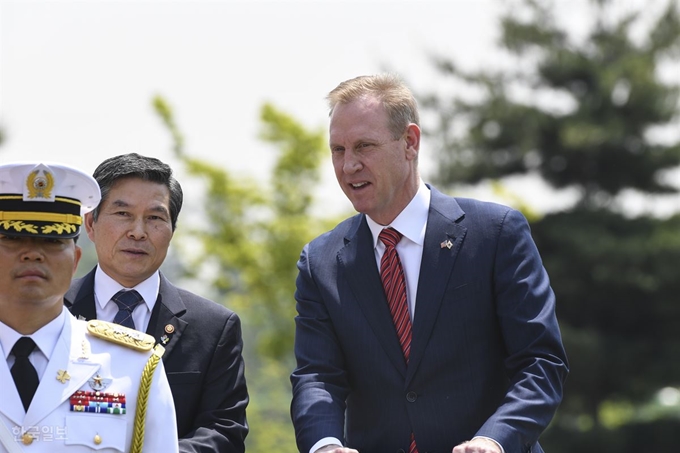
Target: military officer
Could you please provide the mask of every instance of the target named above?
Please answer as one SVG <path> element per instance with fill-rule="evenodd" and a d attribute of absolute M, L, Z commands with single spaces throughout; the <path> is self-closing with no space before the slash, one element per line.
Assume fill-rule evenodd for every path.
<path fill-rule="evenodd" d="M 93 209 L 100 200 L 100 190 L 95 180 L 87 174 L 64 165 L 44 163 L 11 163 L 0 165 L 0 385 L 0 452 L 100 451 L 105 452 L 178 452 L 178 442 L 173 400 L 161 359 L 162 347 L 154 347 L 154 337 L 117 325 L 95 320 L 88 322 L 76 320 L 63 305 L 63 296 L 67 291 L 82 252 L 76 244 L 83 214 Z"/>

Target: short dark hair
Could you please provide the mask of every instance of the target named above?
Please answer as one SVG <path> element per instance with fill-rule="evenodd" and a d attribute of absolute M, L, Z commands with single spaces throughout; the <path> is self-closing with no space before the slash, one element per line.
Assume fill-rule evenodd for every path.
<path fill-rule="evenodd" d="M 147 181 L 164 184 L 169 189 L 170 197 L 169 205 L 172 230 L 176 228 L 177 221 L 183 202 L 183 193 L 180 184 L 173 176 L 171 167 L 158 159 L 140 155 L 136 153 L 129 153 L 106 159 L 95 169 L 93 176 L 99 185 L 102 195 L 100 204 L 92 211 L 93 219 L 97 221 L 101 206 L 108 196 L 111 188 L 117 181 L 127 178 L 137 178 Z"/>

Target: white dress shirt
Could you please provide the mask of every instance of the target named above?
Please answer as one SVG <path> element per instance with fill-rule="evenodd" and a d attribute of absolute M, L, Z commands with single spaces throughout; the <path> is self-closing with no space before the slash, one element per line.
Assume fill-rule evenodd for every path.
<path fill-rule="evenodd" d="M 406 208 L 400 213 L 390 225 L 384 226 L 377 223 L 367 215 L 367 222 L 372 234 L 376 260 L 379 270 L 381 260 L 386 248 L 384 244 L 379 239 L 380 232 L 385 228 L 392 227 L 404 236 L 396 246 L 405 276 L 407 292 L 407 299 L 412 322 L 415 312 L 415 306 L 420 267 L 422 259 L 424 241 L 431 195 L 429 189 L 421 181 L 418 191 Z"/>
<path fill-rule="evenodd" d="M 24 336 L 28 336 L 36 343 L 36 347 L 29 356 L 29 360 L 33 365 L 40 381 L 45 371 L 48 363 L 51 357 L 64 325 L 64 312 L 62 311 L 56 318 L 30 335 L 22 335 L 0 321 L 0 345 L 9 369 L 11 369 L 15 361 L 15 357 L 10 353 L 17 340 Z"/>
<path fill-rule="evenodd" d="M 145 303 L 140 303 L 133 311 L 132 316 L 136 330 L 146 332 L 151 316 L 152 311 L 155 305 L 159 292 L 160 280 L 159 271 L 155 272 L 152 276 L 137 285 L 133 288 L 125 288 L 109 276 L 98 266 L 95 272 L 94 285 L 94 291 L 97 319 L 105 321 L 112 322 L 119 309 L 117 304 L 110 299 L 121 289 L 135 289 L 142 297 Z"/>

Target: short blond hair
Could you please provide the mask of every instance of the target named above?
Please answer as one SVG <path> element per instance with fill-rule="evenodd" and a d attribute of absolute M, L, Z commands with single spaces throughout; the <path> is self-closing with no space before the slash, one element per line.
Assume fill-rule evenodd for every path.
<path fill-rule="evenodd" d="M 347 104 L 363 97 L 373 97 L 380 101 L 389 118 L 389 128 L 394 138 L 399 138 L 409 124 L 413 123 L 419 126 L 419 116 L 417 102 L 411 91 L 398 76 L 391 74 L 377 74 L 379 75 L 361 76 L 347 80 L 341 83 L 327 95 L 330 111 L 328 115 L 332 115 L 334 108 L 339 104 Z"/>

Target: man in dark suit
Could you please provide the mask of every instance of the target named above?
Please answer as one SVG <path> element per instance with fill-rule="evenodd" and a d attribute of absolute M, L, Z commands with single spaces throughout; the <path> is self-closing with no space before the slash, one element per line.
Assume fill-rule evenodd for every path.
<path fill-rule="evenodd" d="M 358 213 L 305 246 L 298 263 L 295 353 L 298 365 L 291 376 L 293 395 L 291 411 L 299 451 L 305 453 L 318 451 L 498 453 L 543 452 L 537 440 L 551 420 L 561 399 L 568 367 L 555 314 L 555 299 L 525 218 L 518 211 L 496 204 L 446 196 L 421 181 L 417 166 L 420 143 L 420 129 L 416 101 L 407 87 L 393 75 L 359 77 L 342 83 L 329 94 L 331 155 L 338 182 Z"/>
<path fill-rule="evenodd" d="M 183 200 L 182 188 L 172 175 L 171 168 L 159 160 L 132 153 L 109 158 L 100 164 L 93 174 L 101 189 L 102 200 L 98 207 L 85 217 L 85 228 L 97 251 L 98 265 L 86 276 L 73 282 L 64 302 L 75 316 L 86 319 L 101 319 L 120 323 L 152 335 L 166 348 L 163 360 L 175 403 L 180 452 L 243 452 L 248 429 L 245 411 L 249 400 L 245 381 L 240 319 L 235 313 L 216 303 L 179 288 L 170 283 L 159 270 L 166 256 Z M 133 304 L 125 301 L 132 294 Z"/>

